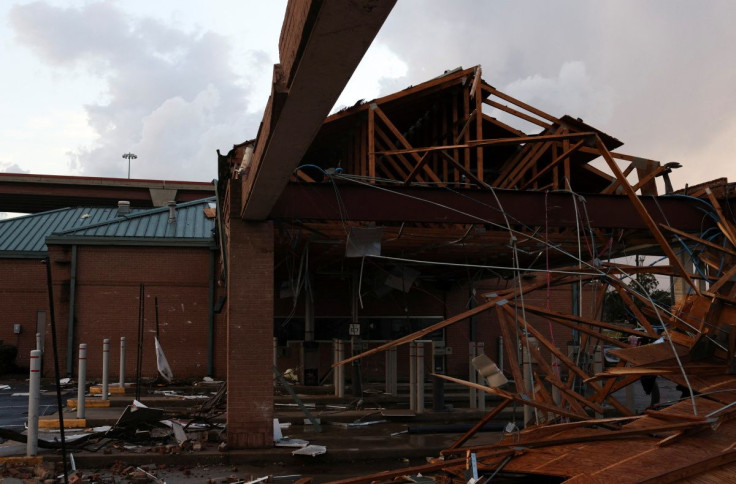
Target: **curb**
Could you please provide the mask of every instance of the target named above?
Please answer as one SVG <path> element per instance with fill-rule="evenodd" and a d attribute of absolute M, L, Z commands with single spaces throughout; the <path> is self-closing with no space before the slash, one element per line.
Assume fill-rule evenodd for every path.
<path fill-rule="evenodd" d="M 52 418 L 50 419 L 39 419 L 38 426 L 39 428 L 50 429 L 57 429 L 60 427 L 59 418 Z M 82 429 L 87 427 L 87 419 L 74 419 L 64 419 L 64 428 L 82 428 Z"/>
<path fill-rule="evenodd" d="M 93 399 L 89 400 L 85 399 L 85 408 L 106 408 L 111 407 L 110 400 L 103 400 Z M 78 404 L 78 399 L 68 399 L 66 402 L 66 406 L 69 408 L 77 408 Z"/>

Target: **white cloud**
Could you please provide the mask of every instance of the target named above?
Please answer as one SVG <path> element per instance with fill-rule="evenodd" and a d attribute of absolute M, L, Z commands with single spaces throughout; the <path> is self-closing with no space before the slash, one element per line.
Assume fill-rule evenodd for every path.
<path fill-rule="evenodd" d="M 131 176 L 139 178 L 160 178 L 209 181 L 216 176 L 216 148 L 227 150 L 233 145 L 254 135 L 260 119 L 259 103 L 251 102 L 250 77 L 240 76 L 231 68 L 231 44 L 225 36 L 209 31 L 187 31 L 174 28 L 155 18 L 132 16 L 112 2 L 88 3 L 76 8 L 56 7 L 43 2 L 28 3 L 10 9 L 9 19 L 19 41 L 45 62 L 63 72 L 81 71 L 104 82 L 105 89 L 101 100 L 91 102 L 85 106 L 87 121 L 96 139 L 81 146 L 73 145 L 67 148 L 69 169 L 80 175 L 126 177 L 127 165 L 121 154 L 132 150 L 139 157 L 131 168 Z M 265 53 L 252 49 L 249 53 L 250 76 L 254 78 L 271 71 L 271 63 L 264 63 Z"/>
<path fill-rule="evenodd" d="M 557 116 L 568 114 L 583 118 L 593 124 L 607 122 L 613 110 L 614 104 L 609 86 L 596 86 L 588 74 L 585 63 L 581 61 L 569 61 L 562 64 L 558 74 L 554 77 L 545 77 L 538 74 L 526 77 L 510 83 L 502 90 L 532 105 Z"/>
<path fill-rule="evenodd" d="M 402 0 L 397 5 L 377 38 L 408 64 L 408 72 L 396 89 L 419 83 L 457 66 L 470 67 L 481 63 L 485 80 L 496 87 L 555 114 L 570 114 L 623 141 L 622 152 L 665 161 L 678 160 L 684 165 L 673 178 L 694 184 L 718 176 L 726 176 L 736 182 L 736 164 L 713 165 L 711 170 L 701 168 L 703 160 L 687 159 L 688 152 L 707 152 L 707 146 L 718 144 L 723 128 L 736 120 L 736 69 L 731 47 L 736 41 L 736 1 L 722 0 L 695 3 L 685 0 L 622 0 L 599 2 L 529 0 L 522 2 L 457 0 Z"/>
<path fill-rule="evenodd" d="M 408 64 L 403 60 L 384 43 L 376 42 L 367 52 L 337 101 L 333 112 L 347 106 L 351 106 L 359 100 L 371 100 L 386 94 L 393 92 L 392 81 L 404 78 L 408 71 Z"/>
<path fill-rule="evenodd" d="M 37 171 L 125 177 L 127 166 L 120 154 L 137 150 L 138 164 L 133 176 L 149 177 L 161 172 L 208 181 L 214 174 L 214 152 L 254 136 L 269 92 L 285 1 L 157 0 L 96 1 L 92 0 L 15 1 L 0 3 L 8 28 L 0 31 L 0 59 L 7 68 L 0 77 L 0 88 L 15 95 L 0 100 L 5 119 L 0 120 L 0 160 Z M 403 0 L 399 1 L 337 104 L 352 105 L 357 99 L 371 99 L 423 82 L 455 67 L 482 64 L 484 80 L 556 115 L 565 113 L 578 117 L 625 142 L 624 152 L 665 161 L 676 160 L 686 165 L 672 177 L 694 183 L 719 175 L 736 178 L 727 143 L 736 119 L 736 67 L 731 50 L 736 40 L 736 1 L 722 0 L 695 3 L 687 0 L 620 0 L 605 2 L 529 0 L 523 2 L 467 0 Z M 42 129 L 30 126 L 29 118 L 39 119 L 50 111 L 74 113 L 74 133 L 58 134 L 59 123 Z M 45 139 L 47 147 L 7 134 L 20 128 L 33 140 Z M 203 99 L 213 99 L 216 105 L 202 106 Z M 721 159 L 710 170 L 700 168 Z M 81 118 L 88 130 L 77 129 Z M 178 120 L 174 113 L 194 119 Z"/>
<path fill-rule="evenodd" d="M 15 163 L 6 162 L 0 161 L 0 172 L 5 173 L 14 173 L 27 174 L 30 172 L 27 170 L 25 170 Z"/>

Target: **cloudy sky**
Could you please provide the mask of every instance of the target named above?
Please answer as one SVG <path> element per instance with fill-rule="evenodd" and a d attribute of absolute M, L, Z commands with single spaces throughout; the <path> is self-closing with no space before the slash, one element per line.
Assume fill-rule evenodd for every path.
<path fill-rule="evenodd" d="M 277 46 L 286 0 L 128 0 L 122 1 L 62 0 L 0 1 L 0 171 L 95 176 L 126 177 L 128 166 L 122 153 L 137 153 L 130 170 L 133 178 L 210 181 L 215 175 L 216 148 L 226 152 L 234 144 L 254 137 L 269 93 L 272 65 L 278 61 Z M 736 59 L 732 51 L 736 41 L 736 2 L 683 0 L 400 0 L 337 104 L 346 106 L 362 98 L 371 99 L 435 77 L 447 69 L 482 64 L 485 81 L 555 115 L 571 114 L 624 141 L 623 152 L 685 165 L 672 175 L 676 187 L 724 176 L 736 182 L 736 164 L 730 162 L 736 143 Z"/>

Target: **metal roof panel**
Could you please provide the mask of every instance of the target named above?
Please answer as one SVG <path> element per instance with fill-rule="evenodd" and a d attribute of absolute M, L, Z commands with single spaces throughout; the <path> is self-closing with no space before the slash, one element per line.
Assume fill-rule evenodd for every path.
<path fill-rule="evenodd" d="M 8 219 L 0 220 L 0 256 L 11 252 L 24 254 L 43 253 L 47 251 L 45 238 L 52 233 L 78 229 L 93 225 L 108 222 L 117 218 L 117 208 L 74 207 L 60 209 Z M 129 216 L 140 211 L 139 209 L 132 209 Z"/>

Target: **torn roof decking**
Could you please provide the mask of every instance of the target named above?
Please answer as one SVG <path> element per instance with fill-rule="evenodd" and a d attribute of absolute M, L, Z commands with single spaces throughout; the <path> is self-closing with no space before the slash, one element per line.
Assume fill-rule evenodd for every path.
<path fill-rule="evenodd" d="M 540 429 L 541 437 L 525 451 L 525 442 L 535 441 L 535 429 L 522 433 L 520 439 L 514 443 L 514 437 L 507 437 L 506 442 L 513 443 L 520 450 L 519 455 L 511 459 L 503 469 L 507 472 L 517 472 L 566 477 L 570 483 L 608 482 L 628 483 L 633 482 L 670 482 L 695 475 L 702 475 L 736 460 L 736 450 L 730 449 L 736 437 L 736 423 L 732 419 L 733 411 L 719 414 L 712 423 L 720 425 L 716 432 L 705 416 L 722 408 L 722 404 L 703 398 L 697 398 L 699 411 L 703 418 L 701 422 L 692 418 L 692 409 L 689 401 L 683 401 L 659 412 L 653 412 L 622 426 L 617 430 L 598 428 L 565 430 L 565 424 L 560 426 L 560 431 L 555 433 L 555 426 Z M 617 432 L 624 433 L 629 432 L 628 436 L 616 437 Z M 674 439 L 668 443 L 662 443 L 668 436 Z M 678 423 L 683 428 L 677 429 Z M 685 432 L 678 437 L 678 432 Z"/>
<path fill-rule="evenodd" d="M 422 465 L 336 481 L 332 484 L 393 483 L 397 477 L 421 474 L 438 482 L 446 482 L 454 476 L 462 477 L 469 467 L 467 453 L 475 453 L 479 476 L 488 476 L 498 469 L 498 478 L 506 482 L 560 482 L 579 484 L 598 483 L 669 483 L 696 476 L 700 478 L 697 482 L 725 482 L 717 480 L 725 469 L 732 469 L 736 458 L 736 451 L 732 445 L 736 435 L 736 423 L 732 418 L 734 410 L 711 417 L 693 418 L 689 402 L 682 402 L 669 408 L 634 417 L 591 420 L 547 426 L 535 426 L 509 434 L 498 444 L 462 447 L 443 450 L 444 460 Z M 722 405 L 700 398 L 699 403 L 704 415 L 720 410 Z"/>

